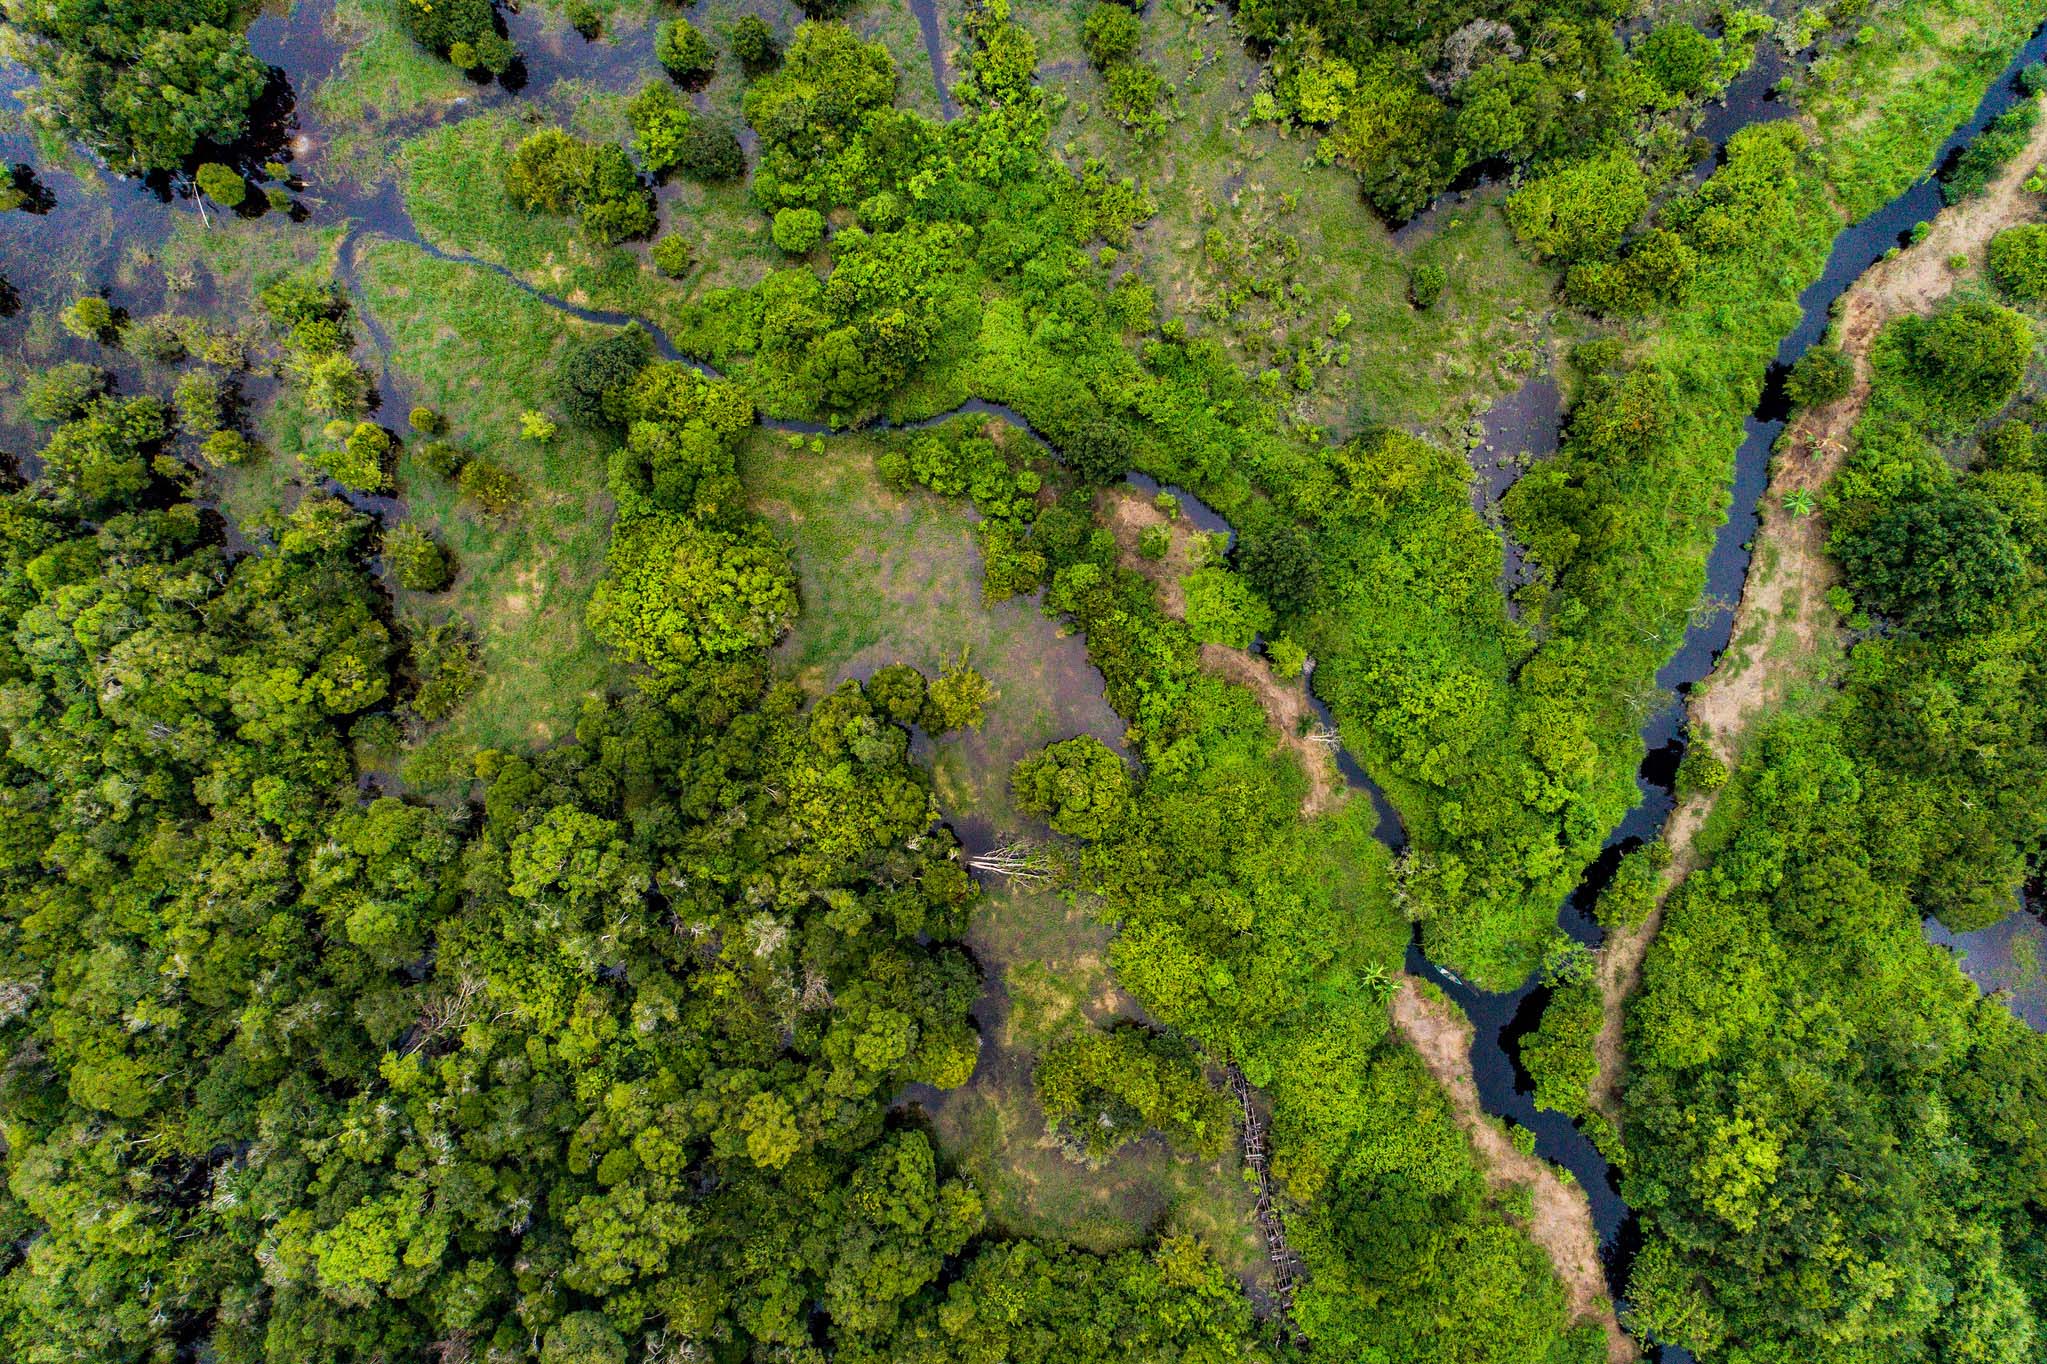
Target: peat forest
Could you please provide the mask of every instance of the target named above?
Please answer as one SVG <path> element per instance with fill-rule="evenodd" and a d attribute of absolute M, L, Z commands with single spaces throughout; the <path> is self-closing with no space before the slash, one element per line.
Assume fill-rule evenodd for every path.
<path fill-rule="evenodd" d="M 840 0 L 0 0 L 0 1358 L 25 1364 L 1626 1364 L 2028 1364 L 2047 1351 L 2047 38 L 2047 0 Z"/>

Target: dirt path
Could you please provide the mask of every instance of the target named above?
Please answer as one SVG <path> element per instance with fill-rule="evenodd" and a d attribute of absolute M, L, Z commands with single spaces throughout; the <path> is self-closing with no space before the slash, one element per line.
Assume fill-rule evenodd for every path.
<path fill-rule="evenodd" d="M 1338 770 L 1333 746 L 1318 743 L 1313 736 L 1317 724 L 1303 678 L 1290 685 L 1277 678 L 1263 660 L 1244 650 L 1211 643 L 1200 646 L 1200 660 L 1207 670 L 1250 690 L 1262 706 L 1279 740 L 1299 761 L 1310 788 L 1301 805 L 1303 818 L 1328 812 L 1349 796 L 1349 789 Z M 1117 541 L 1121 566 L 1149 578 L 1157 590 L 1161 610 L 1173 619 L 1185 620 L 1185 577 L 1199 565 L 1194 545 L 1198 532 L 1188 521 L 1169 517 L 1141 492 L 1127 484 L 1101 492 L 1096 503 L 1097 518 L 1112 531 Z M 1154 526 L 1166 526 L 1170 536 L 1168 552 L 1160 559 L 1147 558 L 1137 550 L 1144 531 Z"/>
<path fill-rule="evenodd" d="M 1497 1122 L 1483 1110 L 1472 1074 L 1470 1057 L 1473 1033 L 1470 1023 L 1451 1003 L 1412 976 L 1402 976 L 1391 1004 L 1392 1019 L 1449 1097 L 1460 1123 L 1470 1137 L 1488 1185 L 1496 1190 L 1527 1188 L 1533 1200 L 1528 1234 L 1549 1259 L 1565 1289 L 1573 1322 L 1598 1322 L 1606 1336 L 1608 1364 L 1623 1364 L 1638 1357 L 1635 1343 L 1619 1326 L 1608 1293 L 1588 1198 L 1580 1186 L 1565 1183 L 1546 1162 L 1516 1149 Z"/>
<path fill-rule="evenodd" d="M 1826 527 L 1817 512 L 1801 517 L 1785 511 L 1786 499 L 1802 489 L 1815 500 L 1840 467 L 1871 392 L 1870 346 L 1885 324 L 1907 314 L 1928 315 L 1948 296 L 1958 276 L 1947 262 L 1958 254 L 1981 270 L 1989 240 L 2004 227 L 2038 218 L 2037 197 L 2024 191 L 2023 182 L 2047 157 L 2047 118 L 2041 118 L 2026 146 L 1984 193 L 1941 212 L 1924 240 L 1865 271 L 1836 304 L 1833 334 L 1854 365 L 1851 389 L 1842 399 L 1800 415 L 1781 443 L 1761 509 L 1761 522 L 1728 649 L 1688 702 L 1690 735 L 1732 766 L 1756 717 L 1794 691 L 1821 680 L 1839 655 L 1828 591 L 1839 579 L 1825 551 Z M 1690 798 L 1675 809 L 1663 835 L 1673 854 L 1660 899 L 1638 929 L 1613 934 L 1601 954 L 1598 976 L 1605 1006 L 1597 1047 L 1599 1070 L 1590 1095 L 1594 1108 L 1617 1124 L 1625 1061 L 1622 1023 L 1625 1001 L 1639 985 L 1644 959 L 1660 925 L 1667 896 L 1697 865 L 1696 839 L 1714 805 L 1711 795 Z"/>

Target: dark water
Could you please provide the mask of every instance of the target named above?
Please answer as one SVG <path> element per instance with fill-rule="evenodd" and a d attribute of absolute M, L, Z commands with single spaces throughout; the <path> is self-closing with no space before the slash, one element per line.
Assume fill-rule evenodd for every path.
<path fill-rule="evenodd" d="M 923 44 L 932 72 L 942 119 L 948 122 L 957 116 L 958 108 L 951 91 L 941 26 L 935 0 L 909 0 L 909 6 L 918 21 Z"/>

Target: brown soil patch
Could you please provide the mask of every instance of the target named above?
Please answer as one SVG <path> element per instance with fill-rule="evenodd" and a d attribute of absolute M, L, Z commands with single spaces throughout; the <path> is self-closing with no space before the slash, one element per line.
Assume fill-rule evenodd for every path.
<path fill-rule="evenodd" d="M 1312 818 L 1336 807 L 1350 794 L 1336 766 L 1335 750 L 1310 738 L 1315 722 L 1304 678 L 1289 685 L 1276 678 L 1264 661 L 1243 650 L 1212 643 L 1200 647 L 1200 660 L 1207 670 L 1250 690 L 1264 710 L 1282 746 L 1294 753 L 1311 786 L 1300 807 L 1303 818 Z M 1156 589 L 1161 610 L 1173 619 L 1185 620 L 1185 577 L 1197 567 L 1194 549 L 1198 532 L 1187 520 L 1170 518 L 1139 490 L 1127 484 L 1101 492 L 1096 503 L 1097 519 L 1115 534 L 1121 566 L 1149 578 Z M 1137 552 L 1141 533 L 1153 526 L 1167 526 L 1170 536 L 1168 553 L 1156 561 Z"/>
<path fill-rule="evenodd" d="M 1565 1183 L 1548 1163 L 1515 1148 L 1501 1127 L 1482 1108 L 1471 1069 L 1472 1026 L 1456 1008 L 1413 977 L 1403 975 L 1392 998 L 1392 1019 L 1447 1095 L 1471 1142 L 1489 1188 L 1528 1188 L 1533 1200 L 1528 1234 L 1549 1259 L 1565 1289 L 1573 1322 L 1597 1322 L 1606 1335 L 1609 1364 L 1623 1364 L 1636 1358 L 1636 1346 L 1617 1321 L 1607 1290 L 1588 1198 L 1581 1186 Z"/>
<path fill-rule="evenodd" d="M 1754 718 L 1798 687 L 1811 684 L 1833 652 L 1834 614 L 1826 599 L 1839 574 L 1826 553 L 1827 534 L 1821 515 L 1794 516 L 1784 508 L 1787 497 L 1803 489 L 1816 499 L 1838 470 L 1871 393 L 1870 347 L 1885 325 L 1900 316 L 1931 314 L 1949 294 L 1957 277 L 1947 261 L 1960 254 L 1980 268 L 1990 239 L 2006 227 L 2036 218 L 2035 200 L 2022 183 L 2047 157 L 2047 118 L 2042 118 L 2025 147 L 1984 193 L 1940 212 L 1924 240 L 1865 271 L 1837 303 L 1833 333 L 1855 368 L 1850 392 L 1830 405 L 1801 414 L 1783 440 L 1763 501 L 1754 554 L 1734 621 L 1730 647 L 1689 701 L 1690 733 L 1731 765 L 1738 758 Z M 1639 928 L 1612 935 L 1601 954 L 1598 976 L 1605 1008 L 1597 1050 L 1600 1068 L 1590 1096 L 1594 1108 L 1616 1124 L 1625 1063 L 1622 1021 L 1625 1002 L 1638 986 L 1648 949 L 1660 926 L 1666 899 L 1697 864 L 1696 839 L 1715 803 L 1710 795 L 1686 800 L 1673 813 L 1664 836 L 1673 854 L 1663 895 Z"/>

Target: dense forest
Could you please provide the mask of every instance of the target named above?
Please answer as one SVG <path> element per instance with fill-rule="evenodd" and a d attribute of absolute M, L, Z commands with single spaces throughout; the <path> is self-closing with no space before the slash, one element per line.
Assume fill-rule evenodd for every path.
<path fill-rule="evenodd" d="M 0 0 L 10 89 L 0 201 L 0 862 L 0 1343 L 20 1361 L 1109 1361 L 1586 1364 L 1633 1359 L 2021 1362 L 2047 1348 L 2047 1044 L 2026 1020 L 2043 983 L 2032 894 L 2047 841 L 2047 413 L 2035 358 L 2047 292 L 2047 75 L 2023 0 L 1844 0 L 1809 7 L 1562 0 L 856 3 L 300 0 L 286 10 L 134 0 Z M 1869 213 L 1924 193 L 1926 219 L 1871 252 L 1875 313 L 1829 260 Z M 2004 992 L 1945 946 L 2015 931 Z M 1643 760 L 1674 704 L 1673 777 Z M 1680 814 L 1614 843 L 1644 798 Z"/>

